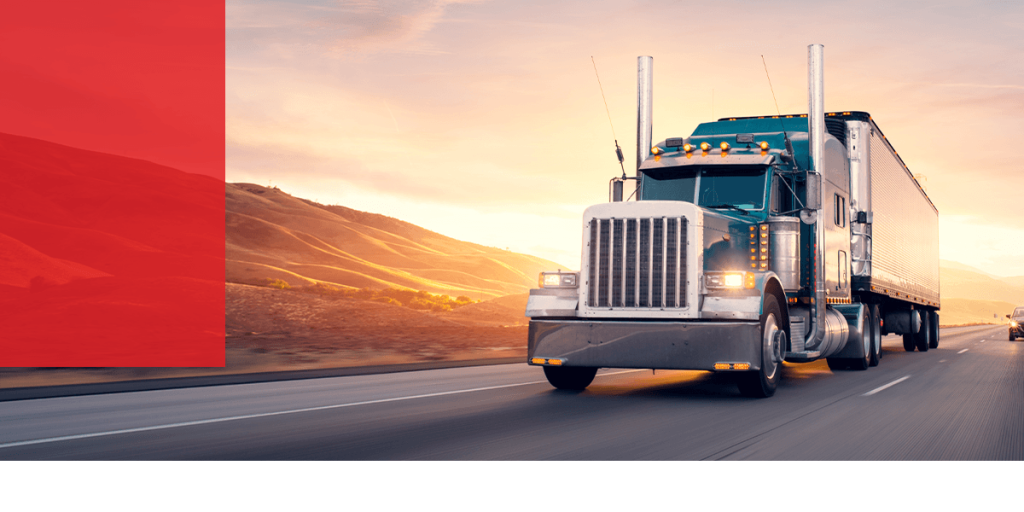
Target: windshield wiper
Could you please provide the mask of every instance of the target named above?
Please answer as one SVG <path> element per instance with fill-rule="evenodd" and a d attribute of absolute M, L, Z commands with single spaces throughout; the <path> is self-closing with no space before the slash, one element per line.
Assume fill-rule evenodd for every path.
<path fill-rule="evenodd" d="M 726 208 L 735 210 L 742 213 L 744 215 L 749 215 L 748 211 L 730 204 L 721 204 L 717 205 L 708 205 L 704 207 L 718 209 Z"/>

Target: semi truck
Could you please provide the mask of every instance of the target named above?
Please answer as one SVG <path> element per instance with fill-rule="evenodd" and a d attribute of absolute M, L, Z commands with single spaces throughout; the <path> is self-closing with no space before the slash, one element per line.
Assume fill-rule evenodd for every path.
<path fill-rule="evenodd" d="M 687 137 L 670 137 L 652 144 L 653 57 L 638 57 L 637 175 L 611 179 L 609 202 L 588 207 L 583 214 L 580 271 L 542 272 L 528 299 L 528 364 L 542 367 L 548 381 L 558 389 L 583 390 L 592 382 L 599 367 L 731 372 L 742 395 L 767 398 L 776 392 L 784 362 L 803 363 L 824 359 L 832 370 L 866 370 L 882 360 L 881 336 L 902 334 L 904 350 L 925 352 L 939 344 L 938 210 L 871 115 L 862 111 L 824 112 L 823 45 L 808 45 L 808 114 L 726 117 L 701 124 Z M 634 182 L 634 193 L 623 202 L 624 182 Z"/>

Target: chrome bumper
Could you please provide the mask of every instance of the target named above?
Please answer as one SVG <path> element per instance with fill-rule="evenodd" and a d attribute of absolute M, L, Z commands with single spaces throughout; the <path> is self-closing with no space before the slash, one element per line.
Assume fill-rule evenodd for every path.
<path fill-rule="evenodd" d="M 645 322 L 635 321 L 532 320 L 529 327 L 528 361 L 533 358 L 562 359 L 565 366 L 699 370 L 713 370 L 716 363 L 749 363 L 751 369 L 760 369 L 760 326 L 758 321 L 734 322 L 688 321 L 684 322 L 654 321 Z"/>

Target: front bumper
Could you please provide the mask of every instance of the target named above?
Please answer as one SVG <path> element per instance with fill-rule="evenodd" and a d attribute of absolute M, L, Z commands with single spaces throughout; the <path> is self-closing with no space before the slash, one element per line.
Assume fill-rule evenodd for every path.
<path fill-rule="evenodd" d="M 760 369 L 760 325 L 758 321 L 738 321 L 720 322 L 698 321 L 599 321 L 567 320 L 531 320 L 529 328 L 528 361 L 533 358 L 555 358 L 563 360 L 562 366 L 695 370 L 714 370 L 715 363 L 749 363 L 752 370 Z"/>

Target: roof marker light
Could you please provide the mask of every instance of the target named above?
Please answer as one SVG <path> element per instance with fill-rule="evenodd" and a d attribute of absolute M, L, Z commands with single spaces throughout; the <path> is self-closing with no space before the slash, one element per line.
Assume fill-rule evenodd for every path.
<path fill-rule="evenodd" d="M 707 151 L 710 149 L 710 145 L 709 143 L 705 141 L 706 142 L 701 142 L 700 147 L 702 150 L 703 151 Z"/>
<path fill-rule="evenodd" d="M 730 146 L 727 141 L 723 141 L 720 143 L 720 147 L 723 152 L 726 151 L 730 150 Z"/>
<path fill-rule="evenodd" d="M 767 141 L 764 141 L 760 142 L 759 146 L 761 150 L 765 151 L 769 149 L 769 145 Z"/>

